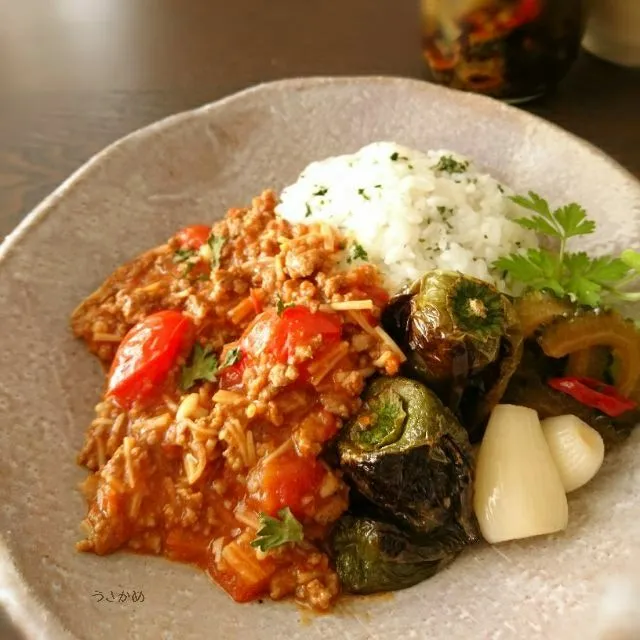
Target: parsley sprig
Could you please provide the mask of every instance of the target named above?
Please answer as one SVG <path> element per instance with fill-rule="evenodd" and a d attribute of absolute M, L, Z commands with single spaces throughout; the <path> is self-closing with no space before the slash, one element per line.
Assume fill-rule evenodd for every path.
<path fill-rule="evenodd" d="M 300 542 L 304 539 L 304 535 L 302 525 L 293 515 L 289 507 L 286 507 L 278 511 L 276 519 L 261 512 L 259 518 L 260 528 L 257 533 L 256 538 L 251 542 L 251 546 L 265 552 L 269 550 L 291 542 Z"/>
<path fill-rule="evenodd" d="M 218 361 L 210 345 L 204 347 L 198 343 L 194 348 L 190 360 L 190 364 L 184 365 L 181 371 L 180 378 L 180 385 L 182 390 L 186 391 L 192 387 L 197 381 L 215 381 L 218 370 Z"/>
<path fill-rule="evenodd" d="M 640 277 L 640 253 L 630 250 L 623 252 L 619 258 L 608 256 L 592 258 L 584 252 L 567 252 L 567 241 L 573 237 L 588 235 L 595 231 L 595 222 L 587 218 L 586 210 L 576 203 L 571 203 L 551 211 L 547 201 L 531 190 L 527 196 L 510 196 L 513 202 L 532 212 L 534 216 L 517 218 L 515 222 L 524 228 L 555 239 L 560 243 L 557 251 L 545 249 L 530 249 L 524 253 L 513 253 L 496 261 L 494 267 L 503 272 L 512 280 L 520 283 L 533 290 L 549 290 L 559 297 L 567 297 L 580 304 L 596 308 L 615 299 L 630 301 L 640 300 L 640 294 L 623 291 L 624 287 Z"/>
<path fill-rule="evenodd" d="M 180 386 L 183 391 L 187 391 L 199 381 L 205 381 L 214 382 L 222 369 L 233 365 L 240 361 L 242 357 L 242 353 L 239 347 L 234 347 L 229 349 L 221 366 L 219 364 L 218 359 L 210 345 L 203 346 L 197 342 L 188 361 L 182 368 L 180 374 Z"/>

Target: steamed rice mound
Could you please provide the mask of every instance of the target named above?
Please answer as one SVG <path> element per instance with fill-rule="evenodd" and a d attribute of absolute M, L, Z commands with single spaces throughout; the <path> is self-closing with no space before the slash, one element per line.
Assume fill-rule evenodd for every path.
<path fill-rule="evenodd" d="M 500 274 L 490 267 L 497 258 L 514 252 L 537 246 L 536 236 L 513 222 L 519 214 L 516 206 L 506 197 L 513 192 L 494 178 L 478 169 L 472 160 L 452 151 L 434 150 L 425 153 L 389 142 L 377 142 L 364 147 L 353 154 L 333 157 L 310 164 L 300 175 L 297 181 L 283 190 L 276 212 L 291 222 L 325 222 L 336 226 L 351 240 L 352 246 L 346 248 L 345 259 L 353 259 L 356 242 L 366 253 L 367 259 L 379 267 L 391 289 L 398 289 L 432 269 L 456 270 L 485 280 L 505 288 Z"/>

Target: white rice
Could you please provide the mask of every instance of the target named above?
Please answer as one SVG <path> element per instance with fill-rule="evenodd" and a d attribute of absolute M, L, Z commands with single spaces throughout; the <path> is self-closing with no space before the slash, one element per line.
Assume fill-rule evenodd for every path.
<path fill-rule="evenodd" d="M 500 275 L 490 267 L 496 259 L 512 252 L 538 245 L 535 235 L 512 222 L 512 218 L 523 214 L 507 197 L 512 191 L 487 174 L 478 170 L 472 160 L 454 152 L 443 150 L 424 153 L 389 142 L 379 142 L 368 145 L 354 154 L 334 157 L 310 164 L 300 175 L 296 182 L 283 190 L 276 212 L 291 222 L 327 222 L 339 228 L 350 240 L 344 257 L 350 256 L 356 241 L 366 251 L 367 259 L 379 267 L 390 288 L 397 289 L 432 269 L 454 270 L 486 280 L 504 288 Z"/>

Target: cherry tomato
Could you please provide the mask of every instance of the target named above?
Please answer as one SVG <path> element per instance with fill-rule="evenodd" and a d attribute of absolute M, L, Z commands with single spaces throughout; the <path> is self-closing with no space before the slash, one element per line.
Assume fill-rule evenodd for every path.
<path fill-rule="evenodd" d="M 229 389 L 241 386 L 244 372 L 247 363 L 245 358 L 241 358 L 239 361 L 232 365 L 220 369 L 218 373 L 218 377 L 221 389 Z"/>
<path fill-rule="evenodd" d="M 250 497 L 250 501 L 256 503 L 257 509 L 275 517 L 279 510 L 288 506 L 296 517 L 304 516 L 305 506 L 303 499 L 307 496 L 316 496 L 320 485 L 326 473 L 324 467 L 313 457 L 300 457 L 293 449 L 279 455 L 262 465 L 257 471 L 257 483 L 260 487 L 257 493 Z"/>
<path fill-rule="evenodd" d="M 371 299 L 375 306 L 382 310 L 389 303 L 390 296 L 387 290 L 381 287 L 375 285 L 371 285 L 355 289 L 353 292 L 358 294 L 356 299 Z M 371 311 L 365 310 L 360 312 L 365 319 L 370 325 L 375 326 L 380 323 Z"/>
<path fill-rule="evenodd" d="M 177 233 L 175 237 L 182 248 L 196 250 L 206 243 L 211 233 L 211 227 L 206 225 L 193 225 L 184 228 Z"/>
<path fill-rule="evenodd" d="M 285 362 L 292 356 L 298 348 L 313 345 L 315 351 L 326 349 L 340 341 L 342 325 L 338 315 L 319 312 L 313 313 L 305 306 L 294 306 L 284 310 L 280 317 L 280 321 L 277 326 L 270 347 L 278 360 Z"/>
<path fill-rule="evenodd" d="M 168 310 L 152 314 L 133 327 L 124 338 L 117 351 L 110 370 L 107 391 L 107 395 L 112 396 L 122 407 L 129 407 L 136 401 L 144 402 L 151 396 L 155 388 L 163 382 L 182 349 L 188 347 L 193 340 L 191 320 L 178 311 Z"/>
<path fill-rule="evenodd" d="M 295 352 L 297 348 L 313 345 L 315 349 L 325 348 L 334 344 L 340 340 L 341 332 L 341 321 L 337 315 L 320 312 L 313 313 L 306 307 L 298 305 L 285 309 L 280 316 L 272 309 L 266 311 L 259 315 L 247 329 L 240 343 L 242 350 L 252 358 L 256 358 L 265 351 L 271 353 L 278 362 L 286 362 Z"/>
<path fill-rule="evenodd" d="M 270 309 L 257 316 L 245 331 L 239 343 L 241 350 L 251 358 L 256 359 L 272 344 L 274 337 L 276 328 L 279 322 L 279 318 L 275 310 Z"/>
<path fill-rule="evenodd" d="M 377 307 L 382 308 L 386 306 L 389 301 L 390 297 L 389 292 L 385 289 L 381 287 L 374 285 L 364 286 L 364 298 L 370 298 Z"/>
<path fill-rule="evenodd" d="M 271 355 L 276 362 L 285 363 L 295 354 L 298 348 L 311 347 L 313 351 L 309 355 L 309 363 L 312 357 L 319 357 L 340 340 L 342 326 L 338 315 L 319 312 L 313 313 L 306 307 L 300 305 L 284 309 L 280 316 L 274 309 L 269 309 L 257 316 L 245 331 L 239 343 L 242 353 L 250 360 L 255 360 L 265 352 Z M 298 365 L 300 375 L 299 380 L 304 381 L 308 376 L 307 368 L 303 363 Z M 236 377 L 241 375 L 245 365 L 236 369 Z M 228 376 L 232 376 L 233 372 L 229 371 Z"/>

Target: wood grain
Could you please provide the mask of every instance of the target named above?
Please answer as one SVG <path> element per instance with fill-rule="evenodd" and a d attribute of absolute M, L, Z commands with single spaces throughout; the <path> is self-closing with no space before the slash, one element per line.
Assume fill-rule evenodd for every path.
<path fill-rule="evenodd" d="M 382 74 L 421 77 L 423 72 L 418 39 L 418 3 L 393 0 L 316 0 L 307 3 L 296 0 L 92 0 L 54 0 L 48 3 L 0 1 L 0 234 L 6 235 L 26 213 L 80 165 L 107 144 L 133 130 L 175 112 L 194 107 L 258 82 L 293 76 L 327 74 Z M 527 108 L 599 146 L 636 174 L 640 176 L 640 123 L 636 112 L 640 103 L 640 70 L 621 69 L 584 54 L 555 94 Z"/>

